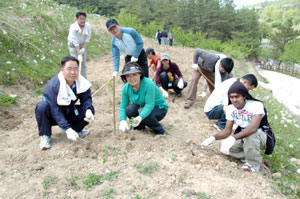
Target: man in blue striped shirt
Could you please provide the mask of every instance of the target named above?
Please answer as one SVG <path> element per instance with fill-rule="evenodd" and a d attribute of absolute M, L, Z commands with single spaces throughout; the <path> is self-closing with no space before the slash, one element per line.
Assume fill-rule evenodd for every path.
<path fill-rule="evenodd" d="M 125 61 L 125 63 L 132 62 L 137 62 L 141 67 L 144 71 L 144 76 L 148 78 L 148 67 L 147 56 L 143 48 L 144 43 L 141 37 L 135 29 L 129 27 L 123 28 L 121 28 L 117 21 L 114 19 L 111 19 L 107 20 L 106 25 L 108 30 L 113 36 L 111 43 L 112 47 L 113 67 L 113 72 L 112 77 L 116 77 L 119 70 L 120 58 L 120 51 L 126 54 Z"/>

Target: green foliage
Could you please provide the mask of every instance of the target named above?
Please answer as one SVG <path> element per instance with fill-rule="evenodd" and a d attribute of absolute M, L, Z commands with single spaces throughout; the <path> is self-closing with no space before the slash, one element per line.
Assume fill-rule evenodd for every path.
<path fill-rule="evenodd" d="M 105 199 L 112 199 L 113 197 L 113 193 L 115 193 L 115 190 L 112 188 L 108 188 L 110 189 L 106 189 L 101 192 L 101 194 L 104 198 Z"/>
<path fill-rule="evenodd" d="M 72 178 L 68 178 L 66 179 L 68 183 L 72 186 L 76 186 L 77 185 L 76 182 L 77 182 L 79 178 L 78 177 L 74 177 Z"/>
<path fill-rule="evenodd" d="M 0 17 L 1 26 L 0 37 L 0 84 L 8 85 L 21 83 L 25 81 L 29 81 L 36 85 L 41 85 L 52 77 L 59 69 L 60 60 L 65 56 L 69 55 L 69 51 L 67 45 L 67 37 L 70 24 L 74 23 L 77 9 L 67 6 L 60 6 L 51 0 L 43 1 L 26 0 L 22 1 L 12 0 L 5 3 L 0 9 L 2 14 Z M 89 45 L 87 46 L 88 58 L 96 57 L 107 51 L 110 47 L 110 37 L 106 34 L 93 34 Z M 87 22 L 94 20 L 95 17 L 88 15 Z"/>
<path fill-rule="evenodd" d="M 42 183 L 44 189 L 47 190 L 50 186 L 53 181 L 56 180 L 56 177 L 53 177 L 49 176 L 45 178 Z"/>
<path fill-rule="evenodd" d="M 87 176 L 83 182 L 84 188 L 84 189 L 88 190 L 92 188 L 93 186 L 101 184 L 106 180 L 110 181 L 115 180 L 118 176 L 120 172 L 118 171 L 111 171 L 103 175 L 97 175 L 93 173 L 91 173 Z"/>
<path fill-rule="evenodd" d="M 282 55 L 280 56 L 280 60 L 287 62 L 298 63 L 300 63 L 300 53 L 299 55 L 300 49 L 300 41 L 298 40 L 297 40 L 294 42 L 289 43 L 284 46 L 284 51 Z"/>
<path fill-rule="evenodd" d="M 159 167 L 157 162 L 151 162 L 144 164 L 145 163 L 140 163 L 135 165 L 135 166 L 139 173 L 146 174 L 144 175 L 149 175 L 153 174 L 157 169 L 158 171 L 158 167 Z"/>
<path fill-rule="evenodd" d="M 9 95 L 5 94 L 4 94 L 0 92 L 0 107 L 2 108 L 6 108 L 11 105 L 16 105 L 17 103 L 17 97 L 10 97 Z"/>
<path fill-rule="evenodd" d="M 197 199 L 210 199 L 211 197 L 206 195 L 206 194 L 202 192 L 198 192 L 197 195 Z"/>

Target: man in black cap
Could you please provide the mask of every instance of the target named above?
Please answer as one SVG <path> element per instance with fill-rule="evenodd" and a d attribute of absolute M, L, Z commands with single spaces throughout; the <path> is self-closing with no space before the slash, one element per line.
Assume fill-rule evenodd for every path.
<path fill-rule="evenodd" d="M 120 51 L 126 54 L 125 61 L 125 63 L 132 62 L 137 62 L 141 67 L 144 71 L 144 76 L 148 78 L 148 67 L 147 56 L 144 49 L 143 48 L 143 41 L 141 37 L 135 29 L 127 27 L 128 28 L 121 28 L 117 21 L 114 19 L 108 19 L 106 23 L 107 30 L 113 35 L 113 37 L 111 43 L 112 47 L 113 67 L 113 72 L 112 76 L 115 78 L 119 70 L 120 58 Z"/>
<path fill-rule="evenodd" d="M 219 55 L 207 52 L 201 49 L 197 48 L 194 53 L 193 62 L 192 69 L 193 67 L 192 74 L 192 80 L 191 80 L 186 99 L 184 106 L 185 108 L 189 108 L 195 102 L 197 94 L 197 85 L 200 78 L 202 74 L 203 74 L 208 84 L 211 94 L 215 87 L 217 87 L 221 82 L 234 76 L 232 71 L 234 64 L 233 60 L 221 54 Z"/>
<path fill-rule="evenodd" d="M 222 139 L 220 151 L 224 154 L 240 159 L 244 164 L 242 167 L 243 170 L 252 172 L 259 171 L 262 161 L 262 157 L 260 153 L 260 149 L 265 149 L 265 154 L 272 154 L 275 144 L 275 138 L 267 119 L 267 112 L 262 102 L 254 98 L 249 94 L 247 89 L 240 81 L 236 81 L 230 88 L 228 92 L 229 101 L 229 105 L 226 110 L 226 126 L 224 130 L 210 137 L 200 144 L 205 147 L 211 144 L 216 140 Z M 232 129 L 234 123 L 238 124 L 238 127 L 233 135 L 231 135 Z"/>

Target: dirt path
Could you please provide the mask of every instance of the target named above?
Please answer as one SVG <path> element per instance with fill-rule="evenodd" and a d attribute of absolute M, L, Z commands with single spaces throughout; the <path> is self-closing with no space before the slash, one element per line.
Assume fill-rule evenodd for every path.
<path fill-rule="evenodd" d="M 204 100 L 199 98 L 193 107 L 186 111 L 183 107 L 186 90 L 183 91 L 183 97 L 178 98 L 173 95 L 168 99 L 169 111 L 162 123 L 170 135 L 164 136 L 155 136 L 147 131 L 133 131 L 129 134 L 118 134 L 114 137 L 112 131 L 112 87 L 110 83 L 102 92 L 97 94 L 93 99 L 96 111 L 95 122 L 88 127 L 91 131 L 90 135 L 75 143 L 68 140 L 63 132 L 57 127 L 53 128 L 52 147 L 49 151 L 39 151 L 39 138 L 37 134 L 37 127 L 34 115 L 34 107 L 40 98 L 33 98 L 29 95 L 22 98 L 25 104 L 20 107 L 20 112 L 14 109 L 14 114 L 21 114 L 18 124 L 8 130 L 1 130 L 0 137 L 0 192 L 1 198 L 105 198 L 104 191 L 113 190 L 112 197 L 119 198 L 197 198 L 197 193 L 215 198 L 241 198 L 245 199 L 262 198 L 283 198 L 285 197 L 273 191 L 268 178 L 261 173 L 248 173 L 241 170 L 241 163 L 225 156 L 220 153 L 218 142 L 208 149 L 201 149 L 199 145 L 203 139 L 215 133 L 212 121 L 208 121 L 203 112 Z M 168 53 L 173 61 L 179 65 L 185 78 L 189 82 L 191 78 L 191 62 L 194 49 L 177 47 L 158 46 L 151 40 L 145 39 L 145 48 L 152 47 L 159 53 Z M 112 66 L 111 54 L 108 54 L 99 59 L 88 62 L 88 78 L 93 84 L 93 91 L 111 78 Z M 108 175 L 110 171 L 118 171 L 118 176 L 112 181 L 106 180 L 101 184 L 93 187 L 88 191 L 84 189 L 83 181 L 91 173 Z M 118 79 L 116 88 L 117 101 L 120 101 L 120 92 L 123 84 Z M 139 168 L 144 168 L 143 172 L 139 172 Z M 119 107 L 117 104 L 117 119 Z"/>

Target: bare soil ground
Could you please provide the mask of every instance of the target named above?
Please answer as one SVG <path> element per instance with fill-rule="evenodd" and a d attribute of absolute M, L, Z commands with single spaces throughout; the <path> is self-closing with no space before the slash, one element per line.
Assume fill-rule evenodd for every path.
<path fill-rule="evenodd" d="M 215 143 L 212 147 L 203 149 L 198 145 L 206 138 L 216 132 L 212 126 L 213 122 L 208 120 L 203 111 L 205 99 L 198 98 L 196 103 L 188 110 L 183 108 L 184 100 L 187 89 L 183 90 L 183 96 L 179 98 L 172 94 L 168 100 L 169 108 L 167 115 L 161 122 L 169 134 L 165 136 L 156 136 L 148 130 L 142 131 L 131 131 L 130 133 L 113 135 L 113 127 L 112 84 L 110 83 L 92 99 L 96 110 L 95 121 L 87 127 L 92 133 L 75 143 L 67 139 L 65 134 L 57 127 L 53 127 L 52 148 L 47 151 L 40 151 L 39 146 L 39 137 L 34 112 L 35 104 L 41 99 L 31 95 L 25 88 L 19 87 L 10 92 L 22 96 L 20 106 L 0 111 L 1 116 L 0 149 L 0 198 L 109 198 L 109 189 L 113 190 L 112 198 L 198 198 L 209 198 L 241 198 L 245 199 L 278 198 L 284 198 L 284 196 L 276 192 L 272 187 L 268 168 L 264 167 L 262 172 L 254 173 L 248 173 L 241 170 L 242 163 L 238 161 L 223 155 L 219 151 L 219 142 Z M 193 49 L 189 48 L 162 46 L 158 46 L 153 40 L 145 39 L 145 48 L 152 47 L 159 53 L 168 53 L 173 61 L 179 65 L 186 81 L 191 81 L 191 69 Z M 112 66 L 112 59 L 110 53 L 100 58 L 88 62 L 88 79 L 93 83 L 93 92 L 111 78 Z M 90 173 L 101 175 L 107 175 L 111 171 L 119 172 L 116 178 L 94 186 L 89 190 L 84 189 L 83 182 Z M 116 82 L 116 102 L 120 101 L 121 88 L 123 84 L 119 78 Z M 117 125 L 118 130 L 118 115 L 119 105 L 116 105 Z M 198 88 L 198 93 L 201 93 L 202 79 Z M 143 172 L 139 172 L 139 168 L 144 168 Z"/>

